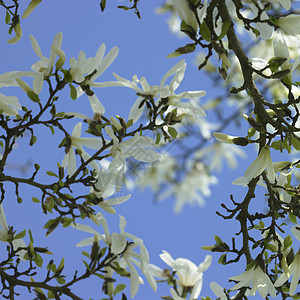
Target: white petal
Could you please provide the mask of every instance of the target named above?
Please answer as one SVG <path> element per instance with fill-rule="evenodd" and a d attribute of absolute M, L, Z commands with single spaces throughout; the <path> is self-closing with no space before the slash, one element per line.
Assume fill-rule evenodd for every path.
<path fill-rule="evenodd" d="M 33 49 L 37 56 L 41 59 L 43 58 L 42 52 L 38 44 L 38 43 L 35 38 L 31 35 L 30 34 L 30 38 Z"/>
<path fill-rule="evenodd" d="M 122 253 L 125 249 L 127 244 L 126 236 L 122 235 L 124 234 L 112 233 L 111 237 L 112 243 L 111 245 L 111 249 L 114 254 L 118 254 Z"/>
<path fill-rule="evenodd" d="M 174 268 L 175 264 L 175 262 L 171 255 L 167 252 L 168 251 L 163 250 L 163 253 L 159 255 L 162 260 L 168 265 L 172 268 Z"/>
<path fill-rule="evenodd" d="M 33 89 L 36 94 L 39 95 L 42 89 L 43 85 L 44 76 L 44 72 L 37 72 L 35 76 L 34 75 L 33 84 Z"/>
<path fill-rule="evenodd" d="M 92 245 L 94 241 L 94 237 L 90 237 L 90 238 L 83 239 L 83 240 L 76 244 L 76 247 L 81 247 L 85 246 Z"/>
<path fill-rule="evenodd" d="M 96 74 L 93 75 L 90 80 L 93 81 L 99 77 L 111 64 L 114 60 L 118 54 L 119 50 L 117 47 L 113 47 L 110 51 L 105 57 L 100 64 L 97 70 Z"/>
<path fill-rule="evenodd" d="M 300 225 L 296 225 L 292 227 L 291 230 L 294 236 L 300 241 Z"/>
<path fill-rule="evenodd" d="M 89 96 L 89 99 L 91 107 L 94 113 L 97 114 L 95 113 L 103 114 L 105 113 L 105 109 L 101 102 L 99 100 L 97 96 L 96 95 L 96 94 L 91 95 L 93 96 Z"/>
<path fill-rule="evenodd" d="M 186 64 L 184 59 L 180 61 L 171 68 L 163 77 L 161 81 L 160 85 L 163 86 L 168 78 L 180 70 L 186 71 L 185 70 L 186 68 Z"/>

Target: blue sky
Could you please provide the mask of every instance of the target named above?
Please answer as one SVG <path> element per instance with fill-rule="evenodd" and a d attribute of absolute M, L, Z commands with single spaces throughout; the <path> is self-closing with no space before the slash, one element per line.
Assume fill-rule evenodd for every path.
<path fill-rule="evenodd" d="M 110 73 L 114 72 L 129 79 L 135 74 L 146 77 L 150 84 L 159 84 L 161 78 L 180 58 L 169 59 L 165 57 L 179 46 L 183 46 L 186 40 L 180 39 L 170 33 L 166 23 L 166 16 L 155 14 L 155 9 L 161 1 L 140 1 L 141 21 L 131 12 L 126 12 L 116 8 L 116 1 L 108 1 L 106 11 L 101 13 L 98 1 L 64 0 L 51 0 L 41 4 L 28 19 L 22 20 L 23 37 L 16 45 L 5 44 L 8 38 L 7 29 L 3 23 L 0 28 L 1 57 L 0 55 L 1 73 L 13 70 L 30 70 L 31 65 L 38 60 L 30 44 L 29 33 L 36 38 L 44 55 L 48 57 L 54 35 L 58 32 L 63 32 L 62 48 L 66 54 L 67 61 L 73 56 L 77 57 L 80 50 L 84 51 L 88 56 L 94 56 L 101 43 L 105 43 L 108 51 L 114 46 L 119 46 L 120 53 L 114 62 L 98 81 L 114 80 Z M 219 183 L 212 191 L 212 195 L 206 201 L 205 207 L 185 207 L 182 213 L 177 215 L 173 213 L 173 199 L 168 199 L 160 203 L 154 203 L 150 188 L 143 191 L 135 190 L 129 202 L 117 207 L 117 213 L 125 216 L 127 220 L 127 231 L 143 239 L 150 254 L 151 262 L 163 268 L 167 266 L 158 258 L 163 249 L 169 251 L 173 258 L 182 257 L 188 258 L 198 265 L 208 253 L 200 249 L 202 245 L 210 245 L 214 243 L 214 235 L 219 235 L 230 244 L 231 236 L 238 230 L 232 221 L 225 222 L 214 213 L 220 209 L 220 203 L 229 201 L 230 192 L 240 201 L 247 190 L 231 185 L 232 180 L 243 175 L 246 165 L 244 160 L 237 172 L 225 168 L 219 177 Z M 24 204 L 19 206 L 13 198 L 13 186 L 7 194 L 12 198 L 5 200 L 4 206 L 8 222 L 12 224 L 18 231 L 32 227 L 36 242 L 47 245 L 55 251 L 58 262 L 63 255 L 67 265 L 81 264 L 81 251 L 88 249 L 75 248 L 75 244 L 89 235 L 70 228 L 59 230 L 45 239 L 45 230 L 40 228 L 48 221 L 48 216 L 40 216 L 40 207 L 31 201 L 32 196 L 38 197 L 38 192 L 22 186 Z M 33 147 L 28 147 L 28 136 L 21 140 L 13 158 L 10 162 L 23 164 L 29 161 L 38 162 L 45 171 L 51 170 L 55 171 L 57 161 L 61 162 L 64 154 L 62 149 L 56 150 L 60 141 L 50 135 L 50 131 L 43 129 L 39 131 L 38 143 Z M 107 115 L 127 115 L 136 98 L 133 92 L 120 88 L 108 88 L 95 91 L 106 108 Z M 193 64 L 195 56 L 191 54 L 184 57 L 188 64 L 186 74 L 179 91 L 194 90 L 205 90 L 209 93 L 204 100 L 215 96 L 215 90 L 203 75 Z M 216 281 L 225 287 L 227 278 L 243 272 L 244 265 L 220 267 L 217 262 L 219 255 L 214 255 L 212 266 L 204 273 L 204 283 L 201 296 L 212 295 L 209 288 L 209 281 Z M 83 96 L 75 101 L 68 99 L 68 93 L 61 95 L 61 109 L 65 111 L 78 111 L 88 114 L 92 114 L 87 97 Z M 77 287 L 79 295 L 85 299 L 101 299 L 101 287 L 97 280 L 93 279 Z M 158 291 L 155 295 L 145 280 L 145 286 L 141 286 L 136 299 L 151 300 L 169 294 L 166 284 L 158 284 Z M 24 105 L 28 99 L 18 90 L 19 101 Z M 6 94 L 17 91 L 16 87 L 1 91 Z M 116 229 L 118 222 L 117 214 L 112 221 Z M 0 19 L 4 20 L 4 14 L 0 11 Z M 20 176 L 19 172 L 11 171 L 16 176 Z M 119 282 L 130 283 L 125 278 Z M 30 175 L 31 167 L 25 177 Z"/>

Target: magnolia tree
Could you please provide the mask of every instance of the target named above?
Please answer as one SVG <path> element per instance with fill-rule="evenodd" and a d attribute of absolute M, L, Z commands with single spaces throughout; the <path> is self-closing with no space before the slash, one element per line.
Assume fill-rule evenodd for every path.
<path fill-rule="evenodd" d="M 5 94 L 0 93 L 1 153 L 0 167 L 1 173 L 0 239 L 2 243 L 0 268 L 1 286 L 0 294 L 3 299 L 88 299 L 73 289 L 77 283 L 89 281 L 95 274 L 102 289 L 98 299 L 111 299 L 144 298 L 138 292 L 140 284 L 144 281 L 156 291 L 158 282 L 169 285 L 169 295 L 154 295 L 166 299 L 212 299 L 202 293 L 203 274 L 210 266 L 213 257 L 222 265 L 236 264 L 241 273 L 228 278 L 228 284 L 224 289 L 217 282 L 203 283 L 209 286 L 216 299 L 247 299 L 254 296 L 258 298 L 299 299 L 300 259 L 299 241 L 300 237 L 300 194 L 298 182 L 300 162 L 297 152 L 300 148 L 300 91 L 297 76 L 299 64 L 300 28 L 300 17 L 296 2 L 289 0 L 172 0 L 161 3 L 156 12 L 169 14 L 168 24 L 174 34 L 187 36 L 189 42 L 170 50 L 169 58 L 181 56 L 157 83 L 135 75 L 130 80 L 114 73 L 112 81 L 103 81 L 100 77 L 114 61 L 119 51 L 116 46 L 106 50 L 104 43 L 99 47 L 94 57 L 87 58 L 85 52 L 80 51 L 77 57 L 68 57 L 62 45 L 63 36 L 61 32 L 57 33 L 45 57 L 35 36 L 29 35 L 33 50 L 38 59 L 33 58 L 31 70 L 10 71 L 0 75 L 0 85 Z M 209 252 L 198 266 L 186 258 L 173 258 L 165 249 L 161 254 L 161 265 L 154 265 L 142 238 L 126 231 L 126 216 L 119 215 L 119 231 L 111 230 L 108 215 L 118 213 L 118 205 L 130 203 L 130 194 L 119 192 L 127 186 L 149 186 L 160 200 L 170 196 L 175 199 L 175 212 L 180 212 L 185 204 L 203 204 L 205 197 L 210 195 L 212 185 L 217 183 L 216 173 L 225 159 L 233 167 L 239 164 L 238 158 L 244 156 L 244 151 L 251 143 L 256 146 L 256 156 L 247 168 L 238 172 L 233 184 L 243 186 L 243 192 L 223 200 L 217 213 L 226 222 L 235 222 L 238 229 L 230 241 L 216 235 L 210 246 L 202 245 Z M 35 240 L 35 230 L 15 231 L 13 215 L 6 220 L 4 210 L 9 204 L 7 193 L 13 187 L 18 205 L 26 206 L 22 199 L 30 197 L 48 219 L 44 226 L 46 236 L 73 229 L 85 232 L 86 238 L 78 242 L 77 247 L 84 246 L 82 268 L 67 276 L 70 266 L 62 259 L 58 261 L 51 258 L 53 249 Z M 43 170 L 35 161 L 30 176 L 11 176 L 9 163 L 19 140 L 28 135 L 30 147 L 39 147 L 38 129 L 45 126 L 55 138 L 61 155 L 51 171 Z M 220 89 L 225 91 L 222 96 L 211 95 L 211 100 L 202 104 L 201 99 L 208 91 L 196 90 L 181 92 L 177 90 L 184 78 L 186 68 L 185 55 L 195 52 L 198 69 Z M 11 44 L 20 43 L 23 20 L 45 4 L 39 0 L 33 0 L 28 4 L 8 0 L 0 2 L 1 9 L 5 12 L 5 22 L 12 37 L 7 42 Z M 116 88 L 131 89 L 137 97 L 127 116 L 109 115 L 97 96 L 98 90 Z M 75 102 L 85 96 L 90 102 L 90 115 L 60 110 L 61 93 L 65 90 Z M 143 12 L 139 7 L 139 0 L 131 0 L 118 8 L 134 13 L 143 21 Z M 22 186 L 30 186 L 35 194 L 28 196 L 22 192 Z M 231 107 L 230 114 L 220 113 L 225 104 Z M 259 207 L 249 205 L 258 197 L 263 205 Z M 229 128 L 234 128 L 235 123 L 240 135 L 232 136 Z M 106 13 L 106 1 L 102 0 L 97 5 Z M 17 90 L 24 94 L 20 100 L 12 93 Z M 216 116 L 213 122 L 208 117 L 213 114 Z M 70 122 L 76 125 L 70 130 Z"/>

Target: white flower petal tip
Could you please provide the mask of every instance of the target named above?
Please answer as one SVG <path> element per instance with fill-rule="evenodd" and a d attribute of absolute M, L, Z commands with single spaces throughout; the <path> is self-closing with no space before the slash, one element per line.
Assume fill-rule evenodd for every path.
<path fill-rule="evenodd" d="M 270 154 L 270 148 L 266 146 L 261 150 L 257 157 L 246 170 L 245 173 L 244 177 L 236 178 L 238 179 L 234 180 L 233 184 L 246 186 L 244 185 L 246 185 L 253 179 L 259 176 L 266 169 L 268 180 L 272 183 L 276 182 L 275 181 L 275 173 L 273 165 Z"/>
<path fill-rule="evenodd" d="M 175 271 L 178 278 L 177 282 L 179 286 L 184 287 L 193 287 L 191 293 L 191 299 L 197 299 L 199 296 L 202 288 L 203 278 L 203 272 L 209 267 L 211 263 L 212 257 L 211 255 L 207 255 L 204 261 L 197 267 L 194 263 L 187 259 L 183 258 L 177 258 L 175 261 L 172 257 L 167 251 L 163 250 L 163 254 L 160 254 L 160 258 Z"/>

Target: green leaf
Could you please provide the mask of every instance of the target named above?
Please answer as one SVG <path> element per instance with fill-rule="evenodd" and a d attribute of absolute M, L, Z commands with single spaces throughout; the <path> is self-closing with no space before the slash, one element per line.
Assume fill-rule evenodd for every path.
<path fill-rule="evenodd" d="M 13 239 L 20 239 L 24 238 L 24 237 L 26 234 L 26 230 L 24 230 L 13 237 L 15 238 Z"/>
<path fill-rule="evenodd" d="M 87 262 L 83 260 L 83 262 L 85 265 L 87 270 L 89 270 L 90 269 L 88 263 Z"/>
<path fill-rule="evenodd" d="M 43 260 L 41 256 L 37 253 L 36 254 L 36 255 L 34 259 L 35 264 L 39 267 L 41 268 L 43 263 Z"/>
<path fill-rule="evenodd" d="M 222 254 L 218 261 L 219 264 L 221 264 L 225 265 L 226 263 L 227 254 Z"/>
<path fill-rule="evenodd" d="M 70 89 L 70 96 L 72 100 L 76 100 L 77 98 L 77 91 L 75 87 L 71 84 L 69 85 Z"/>
<path fill-rule="evenodd" d="M 155 141 L 155 145 L 158 145 L 160 141 L 160 134 L 161 133 L 157 132 L 156 140 Z"/>
<path fill-rule="evenodd" d="M 73 80 L 71 73 L 67 70 L 62 70 L 63 74 L 64 72 L 64 77 L 65 81 L 69 82 L 70 84 Z"/>
<path fill-rule="evenodd" d="M 127 122 L 126 127 L 127 128 L 128 128 L 132 126 L 133 124 L 133 119 L 131 119 Z"/>
<path fill-rule="evenodd" d="M 36 136 L 32 135 L 30 140 L 29 145 L 32 146 L 36 143 L 37 140 Z"/>
<path fill-rule="evenodd" d="M 90 256 L 88 252 L 84 251 L 82 251 L 82 255 L 86 256 L 86 257 L 90 258 Z"/>
<path fill-rule="evenodd" d="M 126 287 L 126 285 L 124 284 L 120 284 L 118 285 L 117 285 L 114 291 L 114 295 L 115 295 L 123 291 Z"/>
<path fill-rule="evenodd" d="M 56 279 L 58 283 L 62 285 L 65 284 L 65 279 L 62 277 L 57 277 Z"/>
<path fill-rule="evenodd" d="M 297 138 L 292 136 L 291 138 L 291 142 L 294 148 L 299 151 L 300 149 L 300 142 Z"/>
<path fill-rule="evenodd" d="M 283 150 L 283 145 L 281 141 L 273 141 L 271 145 L 272 148 L 276 150 L 279 150 L 281 153 Z"/>
<path fill-rule="evenodd" d="M 49 126 L 49 127 L 51 131 L 52 135 L 54 135 L 55 131 L 53 126 Z"/>
<path fill-rule="evenodd" d="M 52 291 L 48 291 L 48 299 L 55 299 L 55 297 Z"/>
<path fill-rule="evenodd" d="M 168 127 L 168 132 L 171 136 L 174 140 L 177 136 L 177 132 L 176 129 L 172 127 Z"/>
<path fill-rule="evenodd" d="M 265 244 L 266 249 L 267 249 L 273 252 L 277 252 L 277 247 L 275 245 L 267 243 L 266 241 Z"/>
<path fill-rule="evenodd" d="M 223 242 L 220 237 L 219 237 L 215 235 L 214 237 L 217 245 L 223 245 Z"/>
<path fill-rule="evenodd" d="M 34 102 L 40 102 L 40 98 L 39 97 L 36 93 L 32 91 L 28 91 L 27 94 L 30 99 Z"/>
<path fill-rule="evenodd" d="M 70 218 L 64 218 L 63 221 L 63 225 L 61 226 L 65 227 L 69 227 L 72 222 L 72 219 Z"/>
<path fill-rule="evenodd" d="M 10 14 L 7 9 L 5 19 L 5 23 L 8 24 L 9 23 L 11 19 Z"/>
<path fill-rule="evenodd" d="M 47 171 L 46 174 L 50 176 L 57 177 L 58 178 L 57 174 L 55 174 L 55 173 L 51 171 Z"/>
<path fill-rule="evenodd" d="M 293 241 L 290 235 L 288 235 L 284 240 L 283 247 L 283 251 L 287 249 L 292 245 Z"/>
<path fill-rule="evenodd" d="M 32 233 L 30 229 L 28 229 L 28 231 L 30 238 L 30 242 L 34 243 L 32 242 L 34 241 L 33 238 Z"/>
<path fill-rule="evenodd" d="M 297 217 L 291 213 L 289 211 L 289 218 L 292 223 L 297 224 Z"/>
<path fill-rule="evenodd" d="M 51 219 L 49 220 L 48 220 L 44 226 L 42 227 L 46 229 L 47 229 L 54 224 L 57 220 L 58 219 Z"/>
<path fill-rule="evenodd" d="M 219 40 L 223 38 L 227 33 L 230 26 L 231 26 L 231 22 L 230 20 L 226 20 L 222 25 L 222 28 L 221 33 L 217 40 Z"/>
<path fill-rule="evenodd" d="M 210 30 L 205 21 L 200 25 L 200 33 L 202 37 L 205 41 L 210 42 Z"/>

